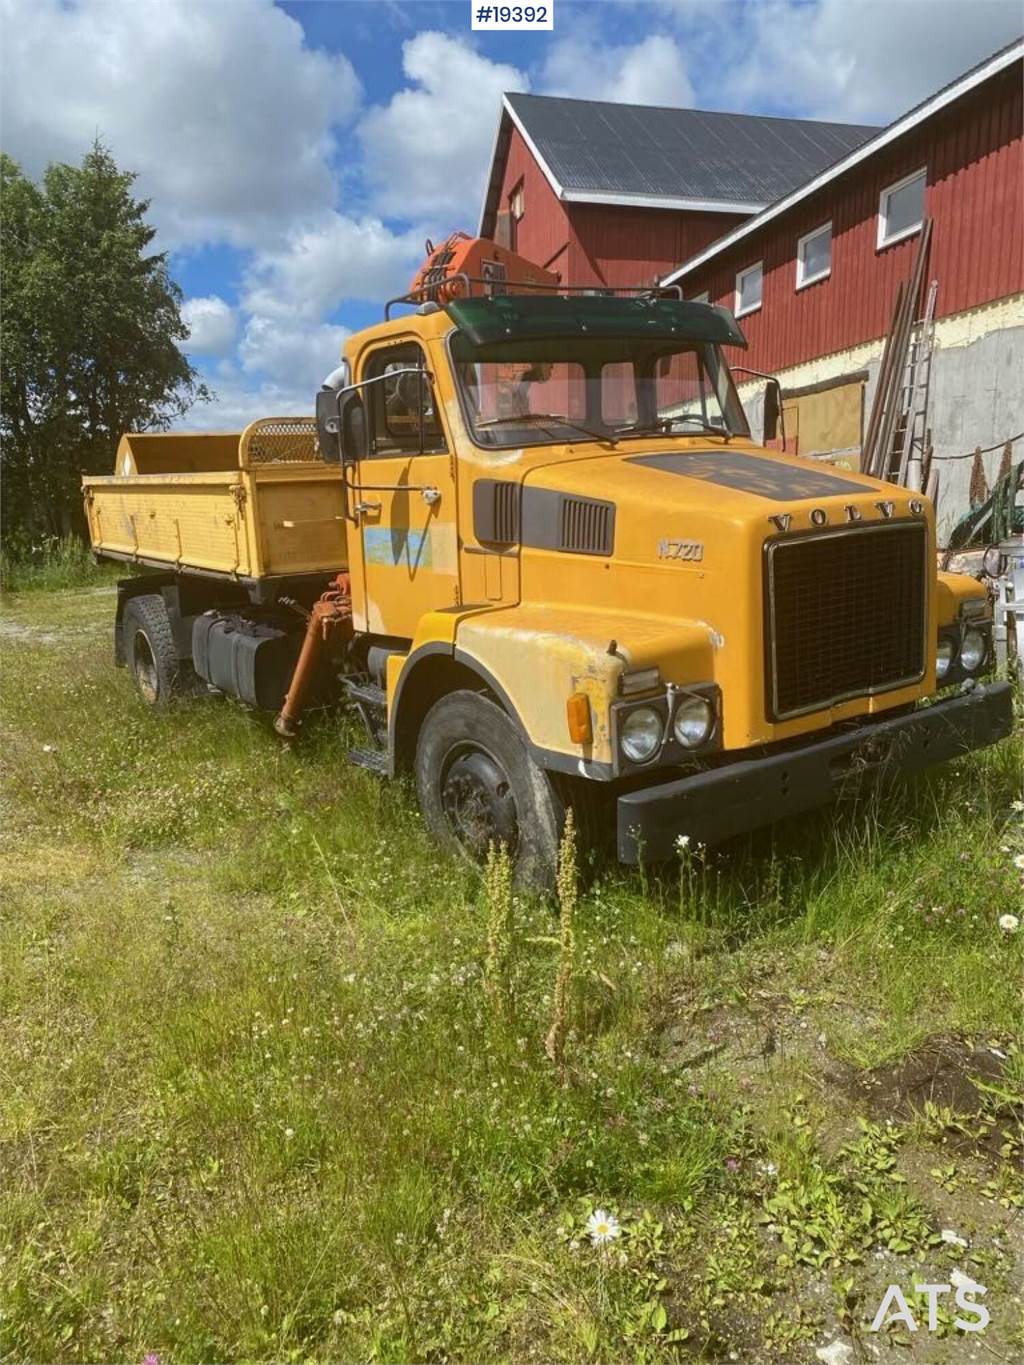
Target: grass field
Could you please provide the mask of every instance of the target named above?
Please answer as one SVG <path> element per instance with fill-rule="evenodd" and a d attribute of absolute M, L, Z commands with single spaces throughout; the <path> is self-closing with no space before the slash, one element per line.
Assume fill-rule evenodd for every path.
<path fill-rule="evenodd" d="M 815 1350 L 840 1338 L 869 1361 L 1018 1361 L 1024 1351 L 1023 935 L 1000 930 L 999 916 L 1021 912 L 1021 745 L 1008 743 L 887 796 L 849 801 L 652 877 L 608 869 L 578 899 L 570 954 L 550 906 L 517 897 L 507 916 L 500 872 L 483 884 L 430 847 L 408 794 L 345 765 L 346 723 L 324 714 L 286 751 L 264 721 L 223 700 L 197 699 L 166 715 L 146 712 L 112 663 L 110 586 L 9 594 L 3 610 L 4 827 L 0 932 L 0 1356 L 9 1361 L 543 1361 L 815 1361 Z M 887 1285 L 935 1282 L 955 1274 L 985 1285 L 990 1326 L 966 1337 L 955 1327 L 952 1294 L 941 1301 L 935 1331 L 867 1331 Z M 546 1057 L 560 967 L 565 994 L 564 1067 Z M 586 1220 L 601 1208 L 619 1234 L 595 1246 Z"/>

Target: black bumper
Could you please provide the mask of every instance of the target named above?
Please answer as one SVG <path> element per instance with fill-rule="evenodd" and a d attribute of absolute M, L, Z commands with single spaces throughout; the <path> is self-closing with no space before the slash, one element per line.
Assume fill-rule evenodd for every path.
<path fill-rule="evenodd" d="M 728 763 L 720 767 L 619 796 L 617 804 L 618 857 L 624 863 L 658 862 L 673 857 L 678 836 L 688 836 L 692 844 L 710 844 L 830 802 L 842 781 L 861 774 L 910 773 L 993 743 L 1011 734 L 1013 723 L 1011 686 L 1006 683 L 991 683 L 896 718 L 866 723 L 857 729 L 771 755 Z"/>

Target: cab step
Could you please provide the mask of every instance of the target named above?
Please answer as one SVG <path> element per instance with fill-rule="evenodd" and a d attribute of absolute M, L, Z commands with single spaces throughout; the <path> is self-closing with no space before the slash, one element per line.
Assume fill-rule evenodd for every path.
<path fill-rule="evenodd" d="M 368 739 L 373 747 L 384 746 L 387 737 L 386 694 L 383 688 L 369 680 L 347 678 L 343 680 L 348 701 L 353 704 L 363 723 Z"/>
<path fill-rule="evenodd" d="M 371 682 L 360 682 L 350 679 L 345 679 L 344 683 L 348 699 L 354 702 L 376 708 L 386 709 L 387 698 L 384 689 Z"/>
<path fill-rule="evenodd" d="M 349 761 L 380 776 L 389 776 L 388 756 L 386 751 L 382 749 L 353 748 L 348 751 Z"/>

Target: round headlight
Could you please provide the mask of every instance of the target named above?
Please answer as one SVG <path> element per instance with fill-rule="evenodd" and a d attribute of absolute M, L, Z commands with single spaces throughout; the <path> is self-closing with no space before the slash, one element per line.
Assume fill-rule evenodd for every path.
<path fill-rule="evenodd" d="M 677 708 L 674 719 L 674 733 L 679 743 L 688 748 L 697 747 L 705 743 L 711 732 L 714 721 L 714 711 L 707 698 L 696 696 L 682 698 Z"/>
<path fill-rule="evenodd" d="M 938 640 L 936 660 L 936 676 L 940 681 L 949 671 L 954 652 L 953 641 L 947 636 L 943 636 Z"/>
<path fill-rule="evenodd" d="M 624 754 L 631 762 L 642 763 L 651 759 L 658 749 L 662 738 L 663 722 L 657 711 L 650 707 L 643 706 L 635 708 L 628 712 L 623 721 L 620 736 L 620 743 Z"/>
<path fill-rule="evenodd" d="M 983 664 L 987 651 L 986 641 L 982 633 L 975 629 L 967 629 L 963 636 L 960 652 L 960 663 L 964 670 L 968 672 L 976 671 Z"/>

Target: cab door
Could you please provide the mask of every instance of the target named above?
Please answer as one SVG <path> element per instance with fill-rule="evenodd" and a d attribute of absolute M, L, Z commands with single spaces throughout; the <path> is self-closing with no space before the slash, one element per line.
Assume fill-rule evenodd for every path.
<path fill-rule="evenodd" d="M 365 451 L 350 472 L 349 507 L 358 527 L 359 567 L 353 581 L 353 605 L 356 628 L 383 635 L 412 638 L 423 613 L 459 604 L 459 561 L 454 461 L 437 407 L 423 349 L 417 341 L 402 340 L 376 347 L 365 356 L 360 374 L 366 423 Z"/>

